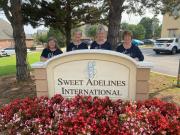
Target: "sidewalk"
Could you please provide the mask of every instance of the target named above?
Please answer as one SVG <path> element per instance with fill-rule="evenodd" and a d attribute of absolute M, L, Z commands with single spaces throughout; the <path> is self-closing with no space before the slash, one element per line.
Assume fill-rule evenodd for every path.
<path fill-rule="evenodd" d="M 153 49 L 153 46 L 155 45 L 140 45 L 139 48 L 146 48 Z"/>

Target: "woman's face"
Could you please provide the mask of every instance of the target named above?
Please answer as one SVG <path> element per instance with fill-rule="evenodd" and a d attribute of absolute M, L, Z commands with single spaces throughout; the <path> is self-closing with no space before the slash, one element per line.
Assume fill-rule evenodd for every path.
<path fill-rule="evenodd" d="M 105 37 L 105 32 L 100 32 L 98 33 L 97 34 L 97 39 L 100 41 L 104 41 Z"/>
<path fill-rule="evenodd" d="M 55 41 L 54 40 L 50 40 L 48 44 L 50 49 L 54 49 L 56 45 Z"/>
<path fill-rule="evenodd" d="M 125 35 L 124 38 L 124 44 L 127 45 L 131 45 L 131 43 L 132 39 L 130 35 Z"/>
<path fill-rule="evenodd" d="M 78 42 L 81 40 L 82 34 L 81 32 L 75 32 L 74 35 L 75 41 Z"/>

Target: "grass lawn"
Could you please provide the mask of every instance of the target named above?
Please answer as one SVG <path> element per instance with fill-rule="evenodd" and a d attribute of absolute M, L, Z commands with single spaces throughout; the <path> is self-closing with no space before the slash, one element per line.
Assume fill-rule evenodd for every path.
<path fill-rule="evenodd" d="M 158 98 L 165 101 L 169 102 L 173 102 L 179 105 L 180 105 L 180 88 L 176 87 L 177 85 L 177 78 L 168 76 L 162 75 L 155 73 L 151 73 L 150 76 L 149 85 L 150 89 L 149 94 L 150 98 Z"/>
<path fill-rule="evenodd" d="M 0 76 L 12 75 L 16 73 L 16 59 L 15 55 L 11 55 L 13 56 L 5 57 L 0 57 Z M 28 53 L 28 60 L 29 64 L 31 64 L 40 60 L 40 52 L 30 52 L 32 53 Z"/>
<path fill-rule="evenodd" d="M 171 88 L 173 88 L 176 84 L 177 86 L 177 77 L 173 77 L 159 74 L 151 72 L 150 77 L 150 89 L 152 93 L 157 91 L 166 89 Z"/>

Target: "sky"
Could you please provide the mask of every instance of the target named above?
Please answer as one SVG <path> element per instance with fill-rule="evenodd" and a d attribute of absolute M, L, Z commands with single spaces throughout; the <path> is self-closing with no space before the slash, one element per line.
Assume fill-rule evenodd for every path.
<path fill-rule="evenodd" d="M 148 17 L 152 18 L 154 15 L 151 13 L 150 12 L 146 13 L 146 14 L 142 16 L 138 16 L 133 14 L 128 14 L 124 13 L 122 16 L 122 22 L 125 22 L 131 24 L 138 24 L 143 17 Z M 163 17 L 160 13 L 157 17 L 159 20 L 162 25 L 162 23 Z"/>
<path fill-rule="evenodd" d="M 122 18 L 122 22 L 125 22 L 131 24 L 138 24 L 142 18 L 143 17 L 148 17 L 152 18 L 153 16 L 153 14 L 149 12 L 147 13 L 146 14 L 142 16 L 138 16 L 133 14 L 129 14 L 123 13 Z M 24 27 L 26 35 L 27 34 L 32 34 L 37 32 L 37 30 L 39 30 L 48 29 L 43 26 L 38 27 L 34 29 L 31 25 L 25 25 Z M 3 13 L 1 11 L 0 14 L 0 19 L 2 19 L 7 20 L 7 19 Z M 160 14 L 156 17 L 160 20 L 160 23 L 162 23 L 163 16 Z"/>

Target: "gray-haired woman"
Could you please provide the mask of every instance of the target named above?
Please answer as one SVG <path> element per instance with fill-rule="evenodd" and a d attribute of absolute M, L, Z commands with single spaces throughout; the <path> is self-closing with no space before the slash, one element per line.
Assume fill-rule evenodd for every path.
<path fill-rule="evenodd" d="M 75 29 L 73 32 L 72 37 L 73 37 L 72 41 L 67 47 L 67 52 L 75 50 L 88 49 L 88 45 L 85 43 L 81 42 L 82 32 L 80 29 Z"/>
<path fill-rule="evenodd" d="M 102 25 L 99 25 L 97 29 L 96 36 L 96 41 L 95 41 L 92 43 L 90 48 L 93 49 L 98 49 L 111 50 L 111 45 L 108 41 L 107 43 L 107 39 L 106 36 L 107 38 L 106 34 L 107 36 L 105 29 Z"/>

